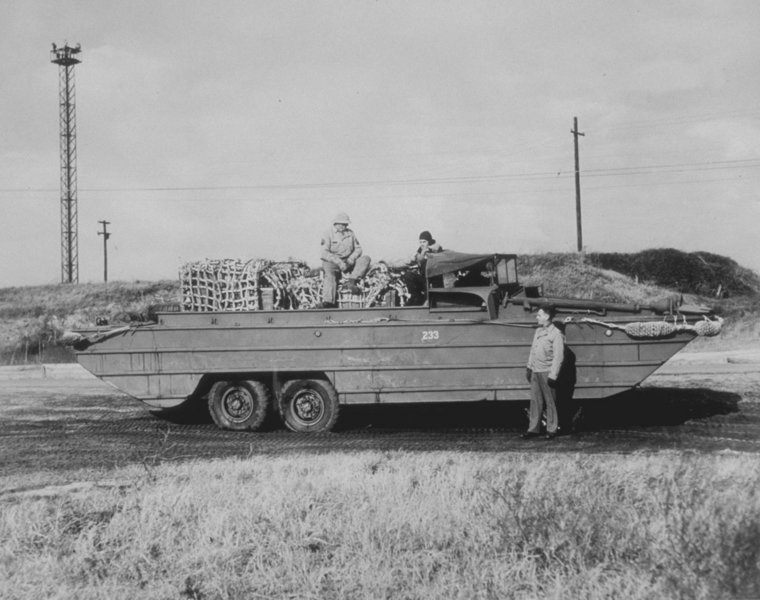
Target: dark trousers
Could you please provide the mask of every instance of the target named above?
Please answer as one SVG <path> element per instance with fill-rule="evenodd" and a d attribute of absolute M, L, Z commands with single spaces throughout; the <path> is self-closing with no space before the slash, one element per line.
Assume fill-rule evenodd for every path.
<path fill-rule="evenodd" d="M 531 379 L 531 396 L 529 416 L 529 426 L 528 431 L 532 433 L 540 433 L 541 421 L 541 417 L 544 410 L 546 411 L 546 429 L 547 433 L 556 433 L 558 428 L 558 418 L 556 404 L 557 395 L 556 390 L 548 385 L 548 372 L 533 372 Z"/>

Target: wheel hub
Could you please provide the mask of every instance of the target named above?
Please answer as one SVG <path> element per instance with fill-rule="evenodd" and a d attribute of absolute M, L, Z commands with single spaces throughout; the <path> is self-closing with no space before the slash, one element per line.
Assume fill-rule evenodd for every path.
<path fill-rule="evenodd" d="M 224 411 L 229 419 L 236 422 L 241 422 L 246 420 L 253 412 L 253 399 L 247 391 L 240 388 L 232 388 L 223 396 L 222 404 Z"/>
<path fill-rule="evenodd" d="M 304 390 L 297 395 L 293 403 L 295 416 L 301 421 L 305 423 L 312 423 L 320 419 L 324 411 L 324 405 L 321 396 L 312 390 Z"/>

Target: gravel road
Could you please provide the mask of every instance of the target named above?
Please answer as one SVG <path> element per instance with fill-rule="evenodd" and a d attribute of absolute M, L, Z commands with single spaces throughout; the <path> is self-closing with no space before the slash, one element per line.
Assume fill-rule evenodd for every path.
<path fill-rule="evenodd" d="M 152 464 L 166 460 L 309 452 L 373 450 L 434 451 L 626 452 L 674 449 L 702 452 L 736 451 L 760 453 L 760 351 L 689 352 L 678 355 L 645 381 L 641 388 L 615 398 L 585 403 L 580 414 L 579 431 L 551 440 L 523 440 L 519 437 L 526 424 L 525 405 L 519 403 L 348 407 L 343 409 L 337 430 L 327 434 L 297 434 L 276 428 L 257 433 L 219 431 L 205 415 L 152 410 L 94 378 L 58 368 L 0 372 L 0 477 L 34 471 L 86 468 L 107 468 L 137 462 Z"/>

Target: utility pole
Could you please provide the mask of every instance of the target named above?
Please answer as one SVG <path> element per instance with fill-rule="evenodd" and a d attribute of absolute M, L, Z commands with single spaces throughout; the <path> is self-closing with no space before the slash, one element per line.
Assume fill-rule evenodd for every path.
<path fill-rule="evenodd" d="M 111 234 L 107 230 L 107 226 L 110 222 L 103 220 L 98 222 L 103 225 L 103 230 L 98 232 L 98 235 L 103 235 L 104 266 L 104 281 L 107 285 L 108 277 L 108 271 L 107 248 L 107 241 Z"/>
<path fill-rule="evenodd" d="M 60 47 L 53 43 L 51 53 L 51 62 L 59 66 L 59 103 L 61 172 L 60 181 L 61 196 L 60 201 L 61 239 L 61 283 L 78 283 L 78 222 L 77 199 L 76 146 L 74 66 L 82 61 L 75 57 L 81 52 L 81 46 L 70 47 L 67 43 Z"/>
<path fill-rule="evenodd" d="M 574 117 L 574 127 L 571 132 L 574 136 L 575 175 L 576 207 L 577 242 L 577 249 L 580 254 L 583 248 L 582 237 L 581 203 L 580 182 L 579 155 L 578 135 L 583 136 L 586 135 L 578 131 L 578 121 L 577 117 Z"/>

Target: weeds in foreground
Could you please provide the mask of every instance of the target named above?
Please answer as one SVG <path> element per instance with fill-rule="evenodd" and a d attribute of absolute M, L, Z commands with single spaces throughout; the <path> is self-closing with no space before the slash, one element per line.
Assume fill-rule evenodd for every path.
<path fill-rule="evenodd" d="M 437 453 L 425 455 L 368 453 L 352 456 L 338 455 L 266 457 L 210 462 L 157 464 L 131 487 L 97 491 L 86 497 L 2 500 L 0 575 L 6 597 L 147 598 L 431 598 L 744 598 L 760 595 L 760 470 L 753 456 L 680 456 L 676 455 L 580 457 Z"/>

